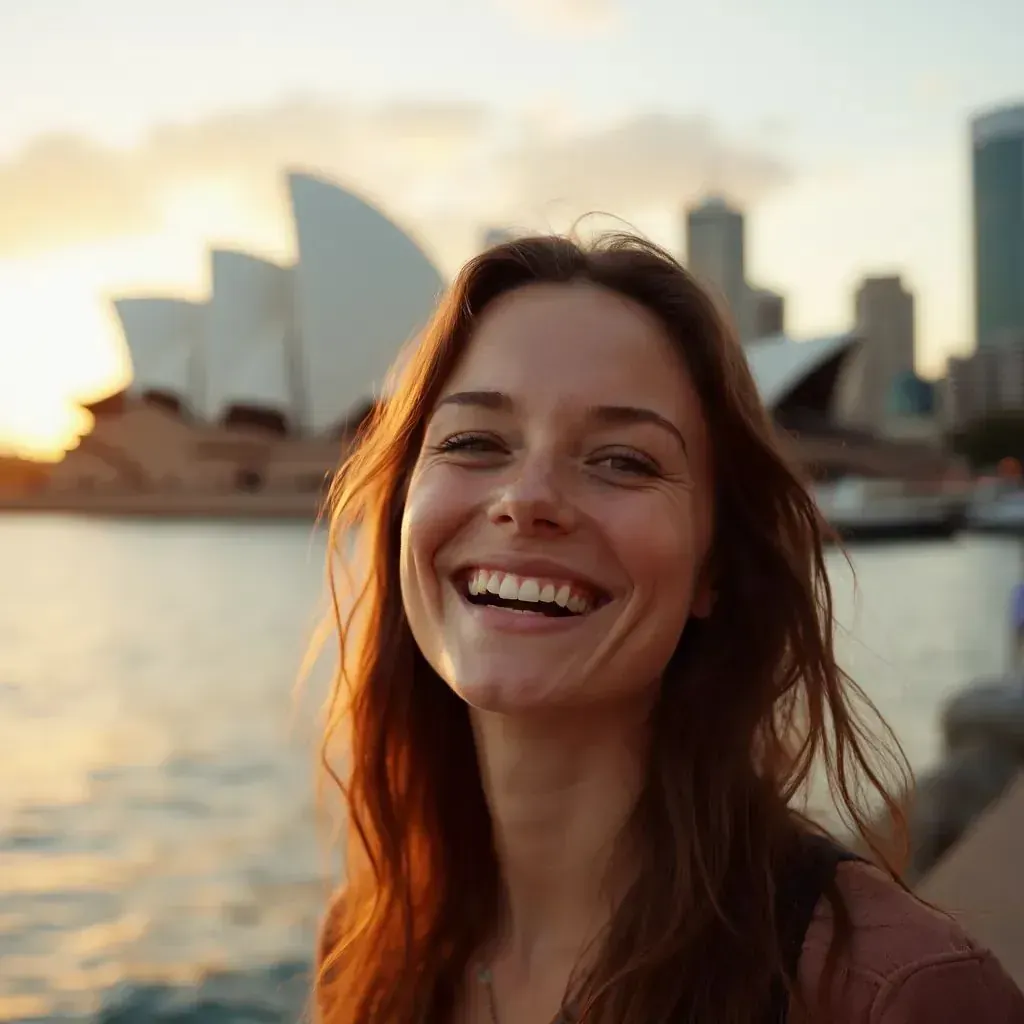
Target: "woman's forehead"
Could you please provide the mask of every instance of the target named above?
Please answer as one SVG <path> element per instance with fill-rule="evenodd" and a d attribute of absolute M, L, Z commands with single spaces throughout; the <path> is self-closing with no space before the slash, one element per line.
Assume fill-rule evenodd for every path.
<path fill-rule="evenodd" d="M 545 395 L 590 405 L 653 403 L 664 416 L 678 417 L 694 406 L 696 396 L 683 357 L 653 314 L 632 301 L 606 289 L 587 284 L 532 285 L 503 296 L 484 312 L 472 333 L 466 351 L 441 394 L 470 390 L 494 390 L 524 398 Z"/>

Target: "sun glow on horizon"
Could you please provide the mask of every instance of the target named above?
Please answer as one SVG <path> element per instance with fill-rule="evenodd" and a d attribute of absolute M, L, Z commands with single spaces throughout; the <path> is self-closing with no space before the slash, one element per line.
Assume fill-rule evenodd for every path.
<path fill-rule="evenodd" d="M 227 185 L 217 182 L 192 182 L 167 194 L 161 230 L 152 233 L 66 247 L 21 260 L 0 260 L 0 452 L 49 461 L 57 460 L 91 428 L 91 416 L 79 407 L 123 388 L 131 380 L 131 363 L 111 302 L 114 296 L 147 293 L 199 299 L 207 294 L 210 244 L 236 245 L 277 258 L 290 256 L 283 218 L 254 218 Z"/>
<path fill-rule="evenodd" d="M 99 254 L 65 252 L 28 261 L 0 263 L 0 422 L 0 447 L 27 457 L 50 459 L 58 457 L 89 425 L 77 403 L 93 399 L 122 385 L 129 373 L 127 356 L 117 343 L 116 330 L 100 293 L 93 287 L 88 270 L 97 266 L 89 257 Z"/>

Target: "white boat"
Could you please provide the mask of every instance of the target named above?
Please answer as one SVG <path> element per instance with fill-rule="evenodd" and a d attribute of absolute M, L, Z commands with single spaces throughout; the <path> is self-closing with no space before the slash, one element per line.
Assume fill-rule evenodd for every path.
<path fill-rule="evenodd" d="M 915 487 L 901 481 L 847 477 L 835 482 L 816 484 L 814 492 L 820 511 L 831 526 L 844 539 L 912 539 L 943 538 L 951 536 L 959 529 L 962 519 L 960 504 L 956 496 L 938 488 Z"/>

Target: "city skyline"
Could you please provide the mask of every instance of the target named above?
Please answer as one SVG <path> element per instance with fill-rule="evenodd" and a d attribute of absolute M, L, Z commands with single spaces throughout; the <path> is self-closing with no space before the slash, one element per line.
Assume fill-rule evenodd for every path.
<path fill-rule="evenodd" d="M 470 9 L 455 0 L 388 0 L 376 5 L 255 2 L 240 33 L 236 5 L 184 0 L 169 12 L 130 15 L 124 0 L 96 0 L 87 15 L 67 0 L 49 0 L 46 19 L 19 10 L 4 18 L 12 58 L 0 68 L 7 103 L 0 113 L 0 208 L 18 212 L 0 220 L 0 445 L 16 437 L 52 447 L 77 428 L 69 401 L 113 386 L 126 372 L 107 296 L 153 290 L 198 297 L 207 284 L 204 254 L 210 245 L 239 248 L 285 263 L 295 255 L 275 177 L 288 164 L 324 171 L 377 202 L 413 232 L 447 275 L 473 250 L 487 224 L 562 228 L 590 208 L 618 215 L 679 254 L 679 212 L 703 193 L 721 191 L 747 209 L 749 277 L 785 296 L 793 334 L 827 333 L 851 324 L 856 283 L 864 275 L 899 273 L 918 298 L 921 368 L 935 374 L 948 353 L 968 351 L 973 342 L 968 121 L 973 111 L 1024 96 L 1024 73 L 1011 40 L 1024 33 L 1024 11 L 1000 0 L 923 21 L 908 2 L 828 12 L 800 0 L 780 15 L 743 0 L 715 10 L 683 11 L 664 0 L 511 4 L 494 0 Z"/>
<path fill-rule="evenodd" d="M 340 445 L 353 435 L 386 387 L 386 374 L 402 343 L 427 321 L 436 304 L 442 282 L 436 269 L 399 226 L 355 195 L 322 178 L 295 173 L 286 179 L 300 245 L 298 263 L 284 268 L 239 251 L 211 250 L 211 291 L 205 302 L 150 296 L 114 301 L 134 370 L 129 388 L 89 407 L 97 426 L 47 478 L 42 500 L 77 509 L 94 497 L 108 508 L 160 509 L 162 514 L 262 508 L 264 514 L 309 514 L 336 462 Z M 842 369 L 862 344 L 856 332 L 797 343 L 775 333 L 747 350 L 751 372 L 764 404 L 780 416 L 811 379 L 818 383 L 809 407 L 827 406 Z M 344 332 L 323 329 L 344 323 Z"/>

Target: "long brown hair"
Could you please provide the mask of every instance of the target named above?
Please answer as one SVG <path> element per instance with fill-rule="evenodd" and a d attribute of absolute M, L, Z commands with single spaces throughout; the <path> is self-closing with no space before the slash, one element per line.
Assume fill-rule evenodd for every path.
<path fill-rule="evenodd" d="M 323 762 L 348 803 L 349 878 L 325 925 L 316 991 L 322 1018 L 330 1024 L 418 1024 L 449 1019 L 468 964 L 496 927 L 501 904 L 501 880 L 466 707 L 430 668 L 416 646 L 405 616 L 398 581 L 400 526 L 405 490 L 432 408 L 489 302 L 530 283 L 590 282 L 621 294 L 652 312 L 683 355 L 702 401 L 710 439 L 715 491 L 712 555 L 717 597 L 711 617 L 689 622 L 663 677 L 644 787 L 630 823 L 631 847 L 641 858 L 634 886 L 608 926 L 594 969 L 583 982 L 584 1019 L 595 1024 L 650 1024 L 675 1019 L 744 1024 L 762 1012 L 780 960 L 773 909 L 774 877 L 799 828 L 808 826 L 794 806 L 816 764 L 823 763 L 835 803 L 847 822 L 873 843 L 864 800 L 871 789 L 897 814 L 875 755 L 884 755 L 856 706 L 873 708 L 835 662 L 833 608 L 823 551 L 826 529 L 800 477 L 784 456 L 738 341 L 706 293 L 676 261 L 654 245 L 630 235 L 612 235 L 587 245 L 562 237 L 528 238 L 495 246 L 467 263 L 422 338 L 404 361 L 388 397 L 368 419 L 332 491 L 332 550 L 342 538 L 357 535 L 363 579 L 357 596 L 334 596 L 342 662 L 332 701 Z M 332 749 L 341 736 L 346 771 L 331 768 Z"/>

